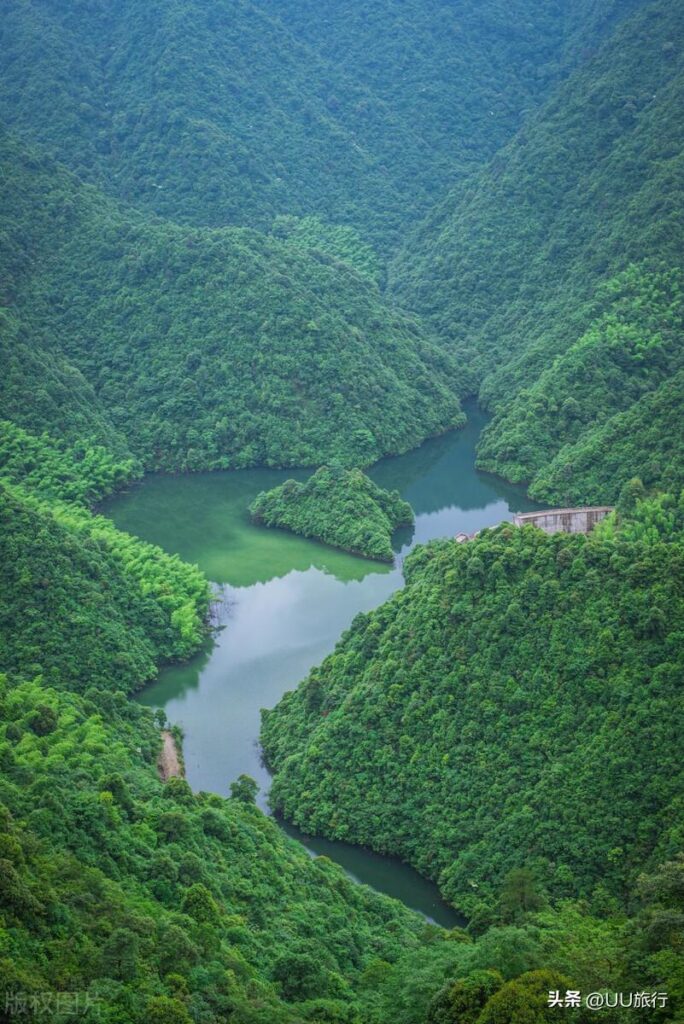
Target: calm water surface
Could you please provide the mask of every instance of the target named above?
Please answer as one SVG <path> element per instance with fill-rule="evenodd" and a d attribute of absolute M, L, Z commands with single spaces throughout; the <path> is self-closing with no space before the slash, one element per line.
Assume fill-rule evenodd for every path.
<path fill-rule="evenodd" d="M 190 662 L 166 668 L 139 697 L 141 704 L 164 709 L 170 721 L 183 726 L 186 773 L 191 787 L 227 795 L 230 783 L 243 772 L 259 781 L 261 807 L 265 808 L 269 777 L 261 762 L 258 744 L 261 708 L 274 706 L 285 691 L 292 688 L 329 653 L 356 613 L 377 607 L 402 585 L 400 561 L 414 544 L 492 526 L 534 506 L 520 489 L 474 470 L 474 446 L 487 417 L 472 406 L 466 428 L 429 441 L 412 453 L 379 462 L 368 473 L 381 486 L 397 490 L 412 504 L 416 517 L 415 529 L 399 531 L 395 537 L 398 566 L 391 567 L 358 558 L 281 531 L 258 528 L 250 523 L 247 508 L 257 493 L 292 477 L 303 479 L 312 471 L 257 470 L 150 477 L 130 491 L 109 501 L 102 509 L 120 527 L 199 565 L 221 589 L 225 600 L 224 625 Z M 325 854 L 340 863 L 355 879 L 396 897 L 446 927 L 458 923 L 455 913 L 441 901 L 436 887 L 399 862 L 347 844 L 304 837 L 289 825 L 285 831 L 303 841 L 312 854 Z"/>

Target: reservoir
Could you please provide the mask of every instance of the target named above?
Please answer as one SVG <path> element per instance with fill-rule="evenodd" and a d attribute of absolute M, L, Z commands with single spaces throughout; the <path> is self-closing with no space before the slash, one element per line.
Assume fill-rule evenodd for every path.
<path fill-rule="evenodd" d="M 381 487 L 398 490 L 415 510 L 415 528 L 400 530 L 395 537 L 396 563 L 393 567 L 356 557 L 282 531 L 252 526 L 247 509 L 256 494 L 291 478 L 304 479 L 313 471 L 261 469 L 149 477 L 134 488 L 109 500 L 101 509 L 117 526 L 200 566 L 221 592 L 221 625 L 193 660 L 168 667 L 137 697 L 143 705 L 164 709 L 170 721 L 183 728 L 186 776 L 192 788 L 227 795 L 231 781 L 244 772 L 260 784 L 259 804 L 267 811 L 268 773 L 262 765 L 258 743 L 261 708 L 273 707 L 285 691 L 293 688 L 329 654 L 356 614 L 376 608 L 403 584 L 401 561 L 416 543 L 478 531 L 536 507 L 520 489 L 474 469 L 475 445 L 487 418 L 476 406 L 469 406 L 467 427 L 428 441 L 413 452 L 380 461 L 367 472 Z M 447 928 L 459 922 L 456 913 L 441 900 L 437 888 L 401 862 L 348 844 L 306 837 L 284 823 L 287 833 L 301 840 L 312 854 L 323 854 L 338 862 L 353 878 L 395 897 Z"/>

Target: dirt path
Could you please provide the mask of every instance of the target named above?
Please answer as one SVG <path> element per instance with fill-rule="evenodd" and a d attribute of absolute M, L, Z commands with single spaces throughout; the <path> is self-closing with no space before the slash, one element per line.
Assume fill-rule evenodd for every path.
<path fill-rule="evenodd" d="M 159 775 L 163 782 L 173 777 L 183 777 L 183 770 L 179 759 L 175 741 L 171 732 L 167 730 L 162 730 L 162 737 L 163 743 L 158 762 Z"/>

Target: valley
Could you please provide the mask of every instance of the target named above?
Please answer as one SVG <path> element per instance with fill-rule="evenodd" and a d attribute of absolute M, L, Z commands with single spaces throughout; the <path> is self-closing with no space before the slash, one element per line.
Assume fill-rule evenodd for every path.
<path fill-rule="evenodd" d="M 262 789 L 257 802 L 268 813 L 267 795 L 270 781 L 258 747 L 260 708 L 270 708 L 329 654 L 356 614 L 378 607 L 402 584 L 401 561 L 417 543 L 495 525 L 532 506 L 523 492 L 474 470 L 475 446 L 486 417 L 473 406 L 468 408 L 468 425 L 462 430 L 431 441 L 408 455 L 377 463 L 369 472 L 378 485 L 387 481 L 409 499 L 416 513 L 415 529 L 405 529 L 396 535 L 397 563 L 394 567 L 373 566 L 312 541 L 304 541 L 279 531 L 274 535 L 249 523 L 246 510 L 252 495 L 286 475 L 283 471 L 253 470 L 207 476 L 151 477 L 128 493 L 107 502 L 104 509 L 117 526 L 199 565 L 220 588 L 226 616 L 219 631 L 190 662 L 165 669 L 137 698 L 143 705 L 161 709 L 182 728 L 186 776 L 193 789 L 228 794 L 230 782 L 243 773 L 255 778 Z M 342 844 L 325 844 L 325 855 L 352 869 L 353 876 L 392 896 L 401 893 L 408 906 L 451 925 L 460 920 L 419 877 L 398 862 L 359 851 L 351 854 Z M 318 849 L 315 840 L 304 841 L 307 848 Z"/>
<path fill-rule="evenodd" d="M 679 1024 L 684 1015 L 684 701 L 684 7 L 664 0 L 351 0 L 343 5 L 305 0 L 6 0 L 0 22 L 0 1020 L 90 1024 L 555 1024 L 567 1010 L 578 1024 L 597 1020 L 587 994 L 604 993 L 604 1024 Z M 577 508 L 575 533 L 528 513 Z"/>

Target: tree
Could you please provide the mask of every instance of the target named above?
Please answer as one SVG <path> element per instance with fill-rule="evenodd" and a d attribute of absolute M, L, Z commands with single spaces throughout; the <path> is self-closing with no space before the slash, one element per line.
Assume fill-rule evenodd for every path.
<path fill-rule="evenodd" d="M 239 778 L 230 784 L 230 794 L 231 798 L 247 804 L 255 804 L 257 795 L 259 791 L 259 787 L 256 781 L 250 776 L 242 773 Z"/>
<path fill-rule="evenodd" d="M 139 938 L 128 928 L 117 928 L 109 937 L 104 947 L 103 954 L 103 968 L 108 975 L 122 981 L 131 981 L 136 975 L 136 963 L 139 951 Z"/>
<path fill-rule="evenodd" d="M 503 985 L 487 1002 L 480 1016 L 477 1020 L 477 1024 L 558 1024 L 558 1008 L 549 1006 L 549 993 L 558 992 L 562 998 L 566 992 L 574 990 L 571 981 L 552 970 L 539 970 L 526 973 Z M 581 1011 L 573 1010 L 573 1021 L 577 1024 L 584 1024 L 586 1017 Z"/>
<path fill-rule="evenodd" d="M 290 953 L 280 957 L 275 963 L 272 974 L 273 980 L 279 984 L 283 998 L 289 1001 L 296 1001 L 318 997 L 327 994 L 323 971 L 318 960 L 308 953 Z"/>
<path fill-rule="evenodd" d="M 58 717 L 56 712 L 52 707 L 42 704 L 35 709 L 29 719 L 29 725 L 33 732 L 40 736 L 44 736 L 49 734 L 54 731 L 57 726 Z"/>
<path fill-rule="evenodd" d="M 542 909 L 544 900 L 537 890 L 537 884 L 533 874 L 528 868 L 518 868 L 510 871 L 504 881 L 499 901 L 500 918 L 505 923 L 519 923 L 528 914 Z"/>
<path fill-rule="evenodd" d="M 433 999 L 428 1009 L 425 1024 L 476 1024 L 487 1001 L 503 985 L 503 977 L 496 971 L 485 970 L 477 972 L 464 979 L 448 982 Z"/>
<path fill-rule="evenodd" d="M 152 999 L 147 1003 L 146 1020 L 149 1024 L 193 1024 L 192 1020 L 185 1005 L 178 1000 L 165 996 L 160 996 Z"/>
<path fill-rule="evenodd" d="M 219 907 L 208 889 L 202 883 L 195 883 L 189 888 L 182 901 L 182 910 L 197 921 L 212 924 L 217 922 L 219 918 Z"/>
<path fill-rule="evenodd" d="M 621 490 L 617 506 L 618 511 L 621 516 L 628 516 L 635 512 L 638 502 L 646 498 L 646 490 L 641 480 L 637 476 L 624 484 Z"/>

